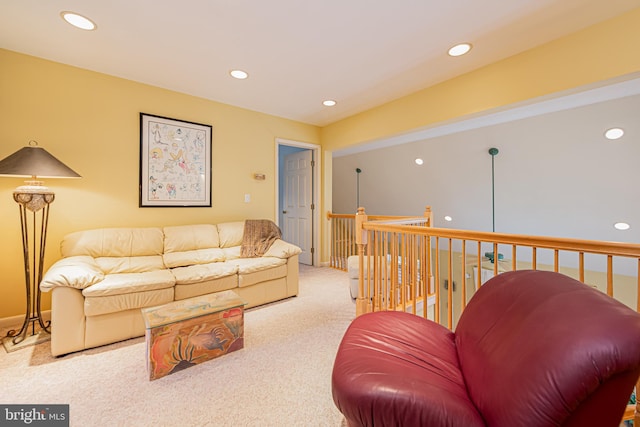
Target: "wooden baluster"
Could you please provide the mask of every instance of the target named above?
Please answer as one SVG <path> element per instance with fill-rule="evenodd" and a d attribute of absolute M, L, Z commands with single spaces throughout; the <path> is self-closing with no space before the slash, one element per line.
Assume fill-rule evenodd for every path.
<path fill-rule="evenodd" d="M 466 241 L 462 239 L 461 244 L 461 281 L 462 285 L 461 290 L 461 313 L 465 310 L 467 297 L 466 296 Z"/>
<path fill-rule="evenodd" d="M 559 250 L 555 249 L 554 252 L 554 272 L 558 272 L 559 270 Z"/>
<path fill-rule="evenodd" d="M 610 254 L 607 257 L 607 294 L 612 297 L 613 297 L 613 258 Z"/>
<path fill-rule="evenodd" d="M 355 220 L 356 224 L 356 242 L 358 249 L 359 262 L 358 297 L 356 303 L 356 316 L 368 312 L 367 305 L 368 307 L 368 300 L 364 298 L 364 249 L 367 242 L 367 236 L 365 230 L 363 229 L 363 225 L 367 220 L 367 215 L 364 208 L 360 207 L 357 212 Z"/>
<path fill-rule="evenodd" d="M 431 240 L 431 236 L 427 236 L 427 240 L 425 244 L 427 253 L 426 257 L 427 259 L 427 274 L 429 294 L 435 293 L 435 287 L 433 283 L 433 270 L 432 259 Z"/>
<path fill-rule="evenodd" d="M 347 261 L 350 254 L 349 246 L 350 244 L 349 226 L 349 222 L 345 220 L 342 224 L 344 225 L 341 228 L 342 232 L 341 241 L 341 261 L 345 266 Z"/>
<path fill-rule="evenodd" d="M 408 259 L 407 255 L 408 235 L 402 233 L 400 236 L 400 242 L 399 255 L 397 259 L 399 272 L 400 271 L 398 279 L 399 292 L 400 304 L 403 311 L 407 310 L 406 309 L 407 295 L 407 291 L 406 287 L 408 279 L 407 270 Z"/>
<path fill-rule="evenodd" d="M 439 254 L 439 237 L 435 237 L 435 285 L 436 297 L 435 301 L 436 305 L 435 314 L 435 320 L 438 324 L 440 321 L 440 277 Z"/>
<path fill-rule="evenodd" d="M 584 267 L 585 269 L 584 258 L 584 252 L 579 252 L 579 281 L 583 282 L 584 284 L 585 280 L 585 274 Z"/>
<path fill-rule="evenodd" d="M 452 240 L 450 237 L 448 240 L 448 293 L 448 321 L 447 319 L 448 328 L 452 330 L 453 328 L 453 276 L 452 265 L 453 267 L 452 258 Z"/>
<path fill-rule="evenodd" d="M 477 264 L 476 291 L 479 290 L 482 284 L 482 268 L 481 241 L 477 241 Z"/>
<path fill-rule="evenodd" d="M 331 217 L 331 212 L 327 212 L 327 219 L 329 222 L 329 235 L 331 236 L 331 240 L 329 243 L 330 248 L 329 251 L 329 265 L 333 268 L 335 268 L 334 257 L 335 249 L 334 247 L 336 239 L 335 232 L 336 227 L 335 226 L 335 221 Z"/>
<path fill-rule="evenodd" d="M 511 267 L 512 271 L 516 271 L 517 267 L 517 247 L 514 243 L 514 245 L 512 245 L 512 263 Z"/>
<path fill-rule="evenodd" d="M 381 244 L 381 233 L 377 231 L 373 231 L 371 234 L 371 240 L 367 246 L 368 248 L 369 255 L 367 267 L 367 275 L 368 279 L 367 284 L 368 294 L 369 299 L 373 301 L 373 311 L 379 311 L 384 309 L 381 295 L 384 295 L 381 283 L 381 273 L 379 264 Z"/>
<path fill-rule="evenodd" d="M 344 258 L 343 248 L 344 230 L 343 221 L 338 220 L 337 224 L 338 226 L 337 230 L 336 253 L 338 265 L 342 267 L 343 265 L 343 256 Z"/>
<path fill-rule="evenodd" d="M 343 262 L 344 254 L 343 250 L 344 240 L 344 221 L 341 219 L 336 219 L 336 263 L 339 268 L 344 268 L 344 260 Z"/>
<path fill-rule="evenodd" d="M 330 245 L 330 266 L 335 269 L 335 243 L 336 239 L 335 232 L 335 222 L 332 218 L 330 214 L 332 213 L 328 212 L 327 214 L 327 218 L 329 222 L 331 240 Z"/>
<path fill-rule="evenodd" d="M 423 242 L 422 255 L 421 271 L 421 275 L 423 284 L 424 310 L 424 317 L 429 319 L 428 306 L 428 300 L 432 289 L 431 282 L 432 284 L 430 261 L 430 236 L 424 236 L 422 242 Z"/>
<path fill-rule="evenodd" d="M 378 238 L 374 260 L 374 266 L 375 270 L 378 274 L 379 280 L 375 285 L 375 293 L 377 298 L 379 298 L 381 305 L 384 301 L 389 302 L 389 292 L 390 292 L 386 265 L 383 261 L 384 256 L 386 258 L 387 248 L 384 247 L 389 244 L 389 235 L 385 232 L 380 232 L 377 236 Z"/>
<path fill-rule="evenodd" d="M 344 257 L 343 249 L 344 229 L 343 222 L 341 219 L 337 219 L 336 222 L 337 229 L 336 230 L 336 261 L 338 267 L 342 268 L 344 265 L 343 257 Z"/>
<path fill-rule="evenodd" d="M 409 269 L 411 277 L 410 278 L 410 293 L 409 297 L 412 302 L 412 313 L 417 315 L 417 296 L 416 287 L 418 286 L 417 277 L 417 256 L 418 258 L 416 243 L 417 245 L 417 236 L 414 235 L 410 236 L 409 259 L 410 264 Z"/>

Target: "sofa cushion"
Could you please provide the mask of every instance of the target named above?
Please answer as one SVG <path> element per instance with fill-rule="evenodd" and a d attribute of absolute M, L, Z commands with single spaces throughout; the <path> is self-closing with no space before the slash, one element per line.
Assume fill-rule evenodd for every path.
<path fill-rule="evenodd" d="M 263 256 L 268 257 L 275 257 L 284 259 L 289 258 L 302 252 L 301 248 L 285 241 L 280 239 L 274 241 L 270 248 L 266 252 Z"/>
<path fill-rule="evenodd" d="M 100 267 L 103 272 L 107 274 L 134 273 L 150 272 L 156 270 L 163 270 L 165 267 L 162 256 L 158 255 L 153 256 L 117 257 L 99 257 L 95 259 L 96 264 Z"/>
<path fill-rule="evenodd" d="M 238 272 L 238 287 L 249 286 L 266 281 L 285 277 L 287 273 L 286 260 L 272 257 L 262 257 L 258 258 L 240 258 L 228 261 L 226 262 L 237 266 Z"/>
<path fill-rule="evenodd" d="M 218 230 L 216 226 L 211 224 L 197 224 L 195 225 L 169 226 L 163 228 L 164 234 L 164 253 L 182 252 L 199 249 L 215 248 L 219 248 L 219 241 Z"/>
<path fill-rule="evenodd" d="M 238 276 L 234 274 L 229 276 L 220 277 L 200 282 L 185 284 L 177 284 L 174 288 L 174 299 L 179 300 L 226 290 L 238 290 Z"/>
<path fill-rule="evenodd" d="M 176 284 L 190 284 L 219 278 L 236 274 L 239 268 L 236 265 L 223 262 L 217 262 L 213 263 L 193 265 L 184 267 L 179 267 L 170 269 L 176 280 Z"/>
<path fill-rule="evenodd" d="M 144 291 L 132 293 L 90 297 L 86 297 L 84 301 L 84 312 L 85 316 L 96 316 L 114 313 L 120 313 L 132 309 L 136 309 L 155 306 L 165 304 L 174 300 L 174 287 L 169 288 Z"/>
<path fill-rule="evenodd" d="M 241 246 L 236 246 L 232 247 L 224 248 L 222 250 L 226 261 L 237 259 L 240 258 L 241 249 Z"/>
<path fill-rule="evenodd" d="M 219 238 L 217 226 L 209 224 L 164 227 L 164 252 L 163 259 L 166 266 L 170 268 L 224 261 L 225 257 L 223 252 L 219 247 Z"/>
<path fill-rule="evenodd" d="M 266 270 L 285 265 L 287 261 L 284 259 L 264 256 L 259 258 L 240 258 L 227 261 L 228 264 L 236 266 L 239 274 L 247 274 Z"/>
<path fill-rule="evenodd" d="M 220 248 L 227 248 L 235 246 L 241 246 L 243 238 L 244 230 L 244 221 L 239 221 L 237 222 L 230 222 L 218 224 L 217 227 L 219 235 L 220 243 Z"/>
<path fill-rule="evenodd" d="M 112 295 L 117 295 L 170 288 L 175 285 L 175 279 L 170 270 L 158 270 L 149 272 L 137 273 L 107 274 L 103 280 L 81 291 L 84 297 L 92 297 Z"/>
<path fill-rule="evenodd" d="M 181 267 L 218 262 L 221 262 L 225 260 L 225 255 L 222 249 L 218 248 L 211 248 L 209 249 L 199 249 L 181 252 L 168 253 L 163 255 L 163 259 L 164 263 L 167 268 Z"/>
<path fill-rule="evenodd" d="M 70 287 L 78 289 L 83 289 L 88 287 L 103 280 L 105 275 L 93 258 L 89 256 L 72 256 L 74 257 L 64 258 L 58 261 L 51 266 L 44 276 L 40 284 L 40 289 L 44 291 L 48 291 L 55 287 L 62 286 Z"/>
<path fill-rule="evenodd" d="M 61 243 L 61 253 L 63 257 L 67 257 L 79 255 L 87 255 L 95 258 L 104 257 L 126 257 L 162 255 L 164 246 L 162 229 L 158 228 L 104 228 L 71 233 L 65 236 Z"/>

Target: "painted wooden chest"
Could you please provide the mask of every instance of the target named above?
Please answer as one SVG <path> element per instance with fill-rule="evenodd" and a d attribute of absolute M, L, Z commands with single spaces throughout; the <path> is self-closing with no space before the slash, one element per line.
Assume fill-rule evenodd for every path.
<path fill-rule="evenodd" d="M 203 362 L 243 348 L 244 344 L 244 302 L 234 292 L 230 290 L 172 302 L 161 306 L 142 309 L 146 330 L 147 369 L 151 381 Z"/>

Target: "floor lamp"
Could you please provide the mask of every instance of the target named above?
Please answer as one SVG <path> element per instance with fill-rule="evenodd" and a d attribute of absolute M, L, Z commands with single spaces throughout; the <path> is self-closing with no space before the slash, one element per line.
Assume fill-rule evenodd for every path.
<path fill-rule="evenodd" d="M 495 232 L 495 165 L 494 163 L 495 157 L 499 152 L 498 148 L 492 147 L 488 151 L 492 158 L 491 170 L 492 190 L 492 231 Z M 496 261 L 500 261 L 503 259 L 503 255 L 499 253 L 496 256 L 493 251 L 485 253 L 485 257 L 489 258 L 492 264 Z"/>
<path fill-rule="evenodd" d="M 24 341 L 31 324 L 31 335 L 36 335 L 36 322 L 44 332 L 50 332 L 50 322 L 43 320 L 41 310 L 41 293 L 39 285 L 42 278 L 50 204 L 55 200 L 55 193 L 43 185 L 41 178 L 80 177 L 79 175 L 42 148 L 37 146 L 37 141 L 30 141 L 28 146 L 21 149 L 0 161 L 0 175 L 5 176 L 32 177 L 24 185 L 15 189 L 13 193 L 14 201 L 18 203 L 20 214 L 26 293 L 26 310 L 23 324 L 19 330 L 10 330 L 7 334 L 4 341 L 10 340 L 13 345 L 17 345 Z"/>

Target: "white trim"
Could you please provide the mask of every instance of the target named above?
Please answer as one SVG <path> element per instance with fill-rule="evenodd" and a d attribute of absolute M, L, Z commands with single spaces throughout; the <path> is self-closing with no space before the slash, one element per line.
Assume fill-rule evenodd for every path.
<path fill-rule="evenodd" d="M 476 114 L 466 116 L 448 121 L 437 123 L 428 127 L 415 129 L 408 132 L 390 136 L 334 151 L 332 156 L 340 157 L 357 153 L 414 142 L 513 121 L 549 113 L 571 109 L 592 104 L 640 94 L 640 71 L 622 77 L 536 98 Z"/>
<path fill-rule="evenodd" d="M 320 265 L 319 262 L 320 249 L 319 245 L 320 223 L 320 188 L 321 166 L 321 145 L 298 141 L 290 140 L 282 138 L 275 138 L 275 192 L 276 196 L 275 201 L 275 221 L 279 226 L 280 210 L 280 200 L 279 183 L 280 179 L 279 166 L 279 146 L 282 145 L 309 149 L 313 151 L 313 159 L 315 163 L 313 170 L 313 203 L 315 207 L 313 214 L 313 239 L 312 243 L 314 250 L 312 261 L 314 266 Z"/>

